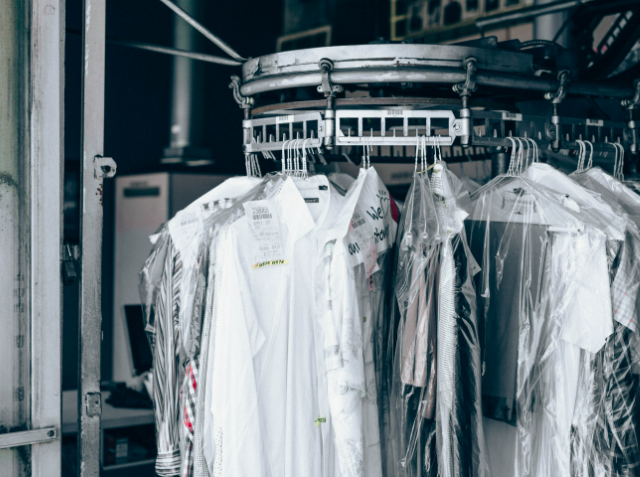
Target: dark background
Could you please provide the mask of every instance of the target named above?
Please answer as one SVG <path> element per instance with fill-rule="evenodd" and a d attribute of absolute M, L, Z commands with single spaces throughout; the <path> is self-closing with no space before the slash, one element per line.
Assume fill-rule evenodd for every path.
<path fill-rule="evenodd" d="M 116 160 L 118 175 L 162 170 L 159 162 L 164 148 L 169 145 L 172 66 L 172 56 L 106 43 L 104 154 Z M 244 163 L 241 152 L 242 134 L 241 126 L 242 112 L 234 101 L 228 87 L 230 75 L 239 73 L 240 68 L 202 63 L 201 70 L 206 84 L 203 102 L 205 106 L 203 146 L 211 148 L 216 162 L 214 169 L 219 172 L 244 173 Z M 282 31 L 282 0 L 244 2 L 207 2 L 206 17 L 199 20 L 244 56 L 257 56 L 275 51 L 277 37 Z M 79 189 L 73 186 L 79 175 L 80 164 L 82 39 L 77 34 L 67 34 L 65 57 L 65 176 L 72 181 L 65 191 L 66 215 L 65 240 L 78 244 L 77 223 L 78 208 L 73 206 Z M 172 47 L 174 13 L 158 0 L 110 0 L 107 4 L 107 36 Z M 106 180 L 104 201 L 103 312 L 102 380 L 111 377 L 113 264 L 112 260 L 114 221 L 113 198 L 113 181 Z M 63 389 L 77 389 L 78 280 L 64 288 L 63 346 Z M 68 0 L 66 13 L 67 29 L 82 31 L 82 0 Z M 199 46 L 198 51 L 224 56 L 223 52 L 205 39 Z"/>
<path fill-rule="evenodd" d="M 105 90 L 104 155 L 115 158 L 118 175 L 167 170 L 160 162 L 164 148 L 169 146 L 171 111 L 172 56 L 106 43 Z M 202 15 L 195 18 L 245 57 L 254 57 L 275 52 L 278 35 L 333 24 L 332 46 L 365 43 L 389 36 L 389 0 L 285 0 L 279 0 L 212 2 L 204 2 Z M 241 152 L 242 136 L 241 121 L 243 116 L 228 87 L 232 73 L 240 75 L 240 68 L 197 62 L 197 70 L 204 80 L 202 137 L 200 147 L 210 148 L 216 164 L 201 171 L 244 174 L 244 158 Z M 78 34 L 82 29 L 82 0 L 67 0 L 66 4 L 65 105 L 65 241 L 77 245 L 79 236 L 78 184 L 80 167 L 82 38 Z M 106 35 L 110 37 L 171 47 L 173 42 L 174 13 L 158 0 L 109 0 L 107 4 Z M 112 325 L 114 218 L 113 181 L 106 180 L 104 187 L 104 218 L 102 288 L 103 334 L 101 380 L 110 380 L 112 373 Z M 63 389 L 77 389 L 79 263 L 75 263 L 78 280 L 64 288 L 63 343 Z M 222 56 L 227 55 L 199 34 L 197 51 Z M 190 173 L 199 169 L 189 168 Z"/>

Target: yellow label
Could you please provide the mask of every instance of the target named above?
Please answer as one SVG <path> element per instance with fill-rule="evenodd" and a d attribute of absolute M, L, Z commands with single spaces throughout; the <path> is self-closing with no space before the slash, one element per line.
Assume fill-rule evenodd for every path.
<path fill-rule="evenodd" d="M 326 423 L 326 418 L 320 417 L 318 417 L 315 421 L 315 426 L 317 427 L 322 423 Z"/>
<path fill-rule="evenodd" d="M 268 266 L 275 265 L 279 265 L 288 264 L 288 260 L 270 260 L 272 261 L 267 261 L 259 263 L 254 264 L 251 268 L 256 269 Z"/>

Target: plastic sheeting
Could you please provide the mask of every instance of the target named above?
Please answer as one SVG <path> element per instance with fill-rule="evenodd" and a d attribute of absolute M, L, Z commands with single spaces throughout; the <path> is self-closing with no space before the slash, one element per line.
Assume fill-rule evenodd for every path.
<path fill-rule="evenodd" d="M 473 276 L 478 270 L 466 243 L 463 221 L 467 214 L 460 206 L 467 195 L 460 181 L 440 162 L 435 165 L 430 179 L 427 173 L 416 174 L 408 194 L 397 238 L 398 254 L 395 287 L 399 319 L 395 350 L 391 396 L 391 438 L 396 476 L 459 475 L 488 475 L 480 399 L 480 348 L 476 307 L 476 295 Z"/>
<path fill-rule="evenodd" d="M 596 357 L 613 332 L 606 242 L 607 234 L 620 234 L 620 221 L 606 204 L 548 166 L 534 164 L 523 176 L 507 175 L 498 177 L 472 195 L 473 211 L 468 224 L 471 249 L 482 265 L 482 273 L 478 275 L 479 310 L 484 326 L 482 400 L 488 451 L 493 475 L 548 476 L 588 475 L 589 458 L 592 454 L 597 416 Z M 544 175 L 545 181 L 535 182 Z"/>

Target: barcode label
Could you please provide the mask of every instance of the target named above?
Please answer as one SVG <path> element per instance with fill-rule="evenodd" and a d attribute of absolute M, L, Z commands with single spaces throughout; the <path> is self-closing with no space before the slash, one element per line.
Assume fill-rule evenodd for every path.
<path fill-rule="evenodd" d="M 522 114 L 518 113 L 506 112 L 502 112 L 502 118 L 503 120 L 522 121 Z"/>
<path fill-rule="evenodd" d="M 276 123 L 278 124 L 285 123 L 289 123 L 294 122 L 294 115 L 285 115 L 283 116 L 278 116 L 276 119 Z"/>

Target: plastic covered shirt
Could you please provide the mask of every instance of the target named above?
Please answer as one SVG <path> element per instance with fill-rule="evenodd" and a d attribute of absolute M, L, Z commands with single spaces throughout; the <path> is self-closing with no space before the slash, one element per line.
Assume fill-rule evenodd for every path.
<path fill-rule="evenodd" d="M 468 223 L 470 246 L 483 271 L 478 276 L 478 307 L 483 327 L 483 408 L 488 451 L 493 475 L 571 476 L 572 455 L 589 455 L 594 425 L 594 405 L 588 400 L 594 376 L 591 361 L 612 332 L 611 303 L 607 283 L 606 226 L 592 214 L 586 214 L 576 199 L 577 183 L 572 195 L 564 196 L 524 176 L 499 176 L 472 195 L 473 210 Z"/>
<path fill-rule="evenodd" d="M 198 375 L 197 360 L 199 332 L 204 311 L 204 287 L 208 260 L 204 222 L 229 205 L 255 183 L 255 179 L 250 179 L 248 183 L 243 179 L 226 181 L 184 210 L 196 217 L 196 229 L 185 235 L 183 228 L 193 228 L 194 221 L 183 221 L 185 214 L 177 214 L 173 222 L 163 225 L 158 233 L 151 237 L 153 248 L 140 274 L 140 292 L 145 312 L 146 329 L 154 352 L 154 396 L 158 447 L 157 472 L 161 475 L 191 475 L 193 463 L 193 447 L 196 428 L 198 401 L 194 383 Z M 195 259 L 186 261 L 192 266 L 186 268 L 182 253 Z M 223 190 L 224 201 L 217 197 Z M 268 183 L 258 181 L 264 189 Z M 182 312 L 189 307 L 190 313 Z M 191 280 L 184 280 L 186 274 Z"/>
<path fill-rule="evenodd" d="M 384 360 L 387 336 L 389 328 L 387 301 L 391 291 L 390 283 L 393 271 L 393 248 L 399 215 L 397 209 L 387 189 L 374 168 L 360 169 L 358 178 L 350 187 L 358 188 L 359 182 L 363 182 L 345 241 L 351 264 L 354 268 L 356 288 L 361 319 L 365 375 L 365 392 L 363 396 L 364 471 L 366 476 L 374 477 L 383 475 L 382 448 L 387 444 L 382 442 L 381 437 L 385 416 L 381 410 L 388 406 L 388 388 L 385 384 L 386 361 Z M 334 181 L 336 174 L 332 174 L 329 178 Z"/>
<path fill-rule="evenodd" d="M 363 476 L 362 393 L 365 387 L 360 324 L 353 274 L 341 239 L 346 233 L 354 209 L 339 203 L 324 177 L 317 176 L 307 179 L 286 179 L 272 200 L 257 200 L 244 203 L 244 216 L 231 224 L 215 242 L 221 266 L 216 271 L 216 285 L 225 288 L 214 292 L 213 316 L 215 341 L 211 389 L 227 386 L 224 392 L 214 391 L 210 408 L 216 439 L 213 475 L 246 475 L 250 467 L 253 475 L 334 475 L 337 469 L 342 476 Z M 229 333 L 235 333 L 233 340 L 242 339 L 249 345 L 231 346 L 227 342 Z M 241 286 L 226 288 L 225 276 Z"/>
<path fill-rule="evenodd" d="M 391 419 L 393 454 L 396 462 L 395 475 L 488 475 L 488 466 L 481 415 L 480 383 L 481 379 L 479 334 L 475 307 L 476 297 L 473 276 L 479 270 L 466 245 L 463 221 L 467 214 L 461 207 L 467 194 L 459 180 L 447 170 L 443 163 L 437 163 L 430 178 L 425 174 L 416 174 L 406 200 L 397 238 L 398 255 L 395 283 L 395 293 L 400 317 L 396 340 L 391 397 Z"/>
<path fill-rule="evenodd" d="M 593 449 L 580 475 L 585 475 L 590 472 L 600 475 L 632 475 L 640 465 L 640 455 L 637 432 L 637 401 L 638 377 L 633 372 L 633 366 L 639 362 L 637 352 L 640 340 L 637 331 L 639 289 L 640 285 L 640 268 L 637 260 L 640 244 L 638 229 L 640 222 L 640 198 L 624 184 L 598 168 L 593 168 L 583 172 L 570 174 L 574 180 L 601 196 L 607 203 L 623 208 L 629 219 L 624 241 L 608 243 L 612 307 L 615 321 L 613 334 L 595 358 L 593 365 L 598 374 L 593 384 L 593 397 L 597 412 L 596 429 L 593 441 Z"/>

